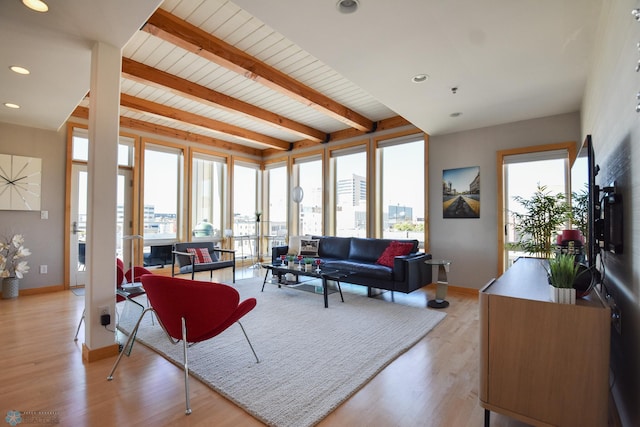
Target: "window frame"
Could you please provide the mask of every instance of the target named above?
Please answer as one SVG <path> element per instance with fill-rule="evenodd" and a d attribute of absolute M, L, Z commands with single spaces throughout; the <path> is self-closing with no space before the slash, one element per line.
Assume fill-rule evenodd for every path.
<path fill-rule="evenodd" d="M 430 251 L 429 230 L 429 134 L 409 130 L 404 132 L 399 132 L 374 138 L 373 143 L 373 148 L 371 154 L 372 161 L 373 179 L 370 180 L 374 196 L 373 223 L 373 236 L 379 238 L 383 238 L 384 212 L 382 188 L 384 178 L 383 167 L 380 150 L 389 147 L 415 142 L 422 141 L 423 145 L 423 195 L 424 229 L 423 240 L 420 244 L 420 249 L 427 253 Z"/>
<path fill-rule="evenodd" d="M 185 187 L 187 180 L 186 175 L 188 154 L 186 146 L 175 144 L 148 138 L 143 138 L 141 150 L 140 185 L 140 211 L 139 215 L 140 233 L 144 238 L 144 246 L 170 245 L 176 242 L 185 241 L 187 223 L 187 203 L 185 199 Z M 155 151 L 178 155 L 177 164 L 176 219 L 176 236 L 159 239 L 148 239 L 145 235 L 144 231 L 145 223 L 145 194 L 148 188 L 145 184 L 146 158 L 147 149 Z"/>
<path fill-rule="evenodd" d="M 300 185 L 300 165 L 313 162 L 320 161 L 321 173 L 320 181 L 322 198 L 321 203 L 322 211 L 321 216 L 320 235 L 326 235 L 326 225 L 328 224 L 327 215 L 327 210 L 323 208 L 328 202 L 325 189 L 327 181 L 327 172 L 326 151 L 324 149 L 302 153 L 292 157 L 292 178 L 291 191 L 289 195 L 293 221 L 291 223 L 291 231 L 290 235 L 301 235 L 303 231 L 301 228 L 300 204 L 293 202 L 291 193 L 295 187 Z M 303 202 L 309 195 L 305 194 L 303 198 Z"/>
<path fill-rule="evenodd" d="M 225 237 L 224 233 L 228 226 L 228 222 L 229 178 L 229 164 L 230 156 L 215 151 L 203 150 L 193 148 L 189 150 L 189 158 L 188 163 L 189 169 L 187 175 L 189 179 L 187 196 L 188 200 L 189 213 L 188 217 L 187 230 L 190 230 L 189 234 L 191 241 L 210 240 L 217 242 L 222 241 Z M 216 191 L 214 188 L 215 178 L 212 174 L 212 184 L 210 190 L 210 198 L 211 206 L 207 207 L 211 212 L 218 211 L 219 219 L 217 222 L 214 216 L 209 215 L 208 219 L 214 227 L 214 234 L 210 236 L 199 237 L 195 235 L 194 230 L 200 220 L 197 213 L 194 205 L 198 196 L 194 191 L 194 187 L 196 179 L 194 175 L 195 171 L 194 162 L 197 160 L 207 161 L 222 165 L 222 171 L 220 171 L 218 178 L 220 181 L 218 188 L 219 194 L 219 207 L 216 209 L 215 198 Z M 218 228 L 219 233 L 215 234 L 215 228 Z M 205 219 L 204 216 L 200 219 Z"/>
<path fill-rule="evenodd" d="M 364 205 L 365 209 L 364 213 L 365 219 L 364 236 L 359 237 L 365 237 L 369 235 L 370 226 L 369 225 L 369 214 L 371 205 L 370 201 L 371 197 L 369 181 L 370 181 L 370 163 L 369 146 L 368 141 L 356 141 L 346 144 L 338 145 L 328 149 L 329 171 L 329 203 L 330 209 L 328 213 L 329 215 L 328 230 L 333 236 L 337 236 L 338 224 L 338 170 L 337 163 L 339 158 L 355 154 L 364 154 L 365 157 L 364 162 L 366 192 Z"/>

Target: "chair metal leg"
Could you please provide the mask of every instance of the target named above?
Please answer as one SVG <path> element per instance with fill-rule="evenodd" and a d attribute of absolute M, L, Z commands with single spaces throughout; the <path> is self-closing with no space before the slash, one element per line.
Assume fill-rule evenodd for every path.
<path fill-rule="evenodd" d="M 252 351 L 257 363 L 259 363 L 260 362 L 258 357 L 251 343 L 241 322 L 237 321 L 237 322 L 240 326 L 245 337 Z"/>
<path fill-rule="evenodd" d="M 85 319 L 85 315 L 86 309 L 83 309 L 83 312 L 80 320 L 74 337 L 74 341 L 77 341 L 80 328 L 82 324 Z"/>
<path fill-rule="evenodd" d="M 132 331 L 131 332 L 127 341 L 120 352 L 117 359 L 113 366 L 111 371 L 107 378 L 107 380 L 111 381 L 123 355 L 126 353 L 125 349 L 129 348 L 131 343 L 135 338 L 137 331 L 142 320 L 144 316 L 148 311 L 152 311 L 154 308 L 146 308 L 141 314 Z"/>
<path fill-rule="evenodd" d="M 188 356 L 188 348 L 186 339 L 187 335 L 186 328 L 186 322 L 184 317 L 182 317 L 182 337 L 183 347 L 184 367 L 185 389 L 185 395 L 186 407 L 185 414 L 188 415 L 192 413 L 190 405 L 189 388 L 189 379 Z"/>

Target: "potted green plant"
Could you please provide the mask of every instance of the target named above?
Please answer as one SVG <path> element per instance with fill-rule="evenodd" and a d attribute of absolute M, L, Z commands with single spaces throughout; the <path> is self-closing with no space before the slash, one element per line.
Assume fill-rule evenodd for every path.
<path fill-rule="evenodd" d="M 294 269 L 295 267 L 295 262 L 296 256 L 292 255 L 288 255 L 287 258 L 287 265 L 288 269 Z"/>
<path fill-rule="evenodd" d="M 313 266 L 312 264 L 313 264 L 314 259 L 309 257 L 305 257 L 304 259 L 305 271 L 307 271 L 308 272 L 312 270 Z"/>
<path fill-rule="evenodd" d="M 550 295 L 551 301 L 566 304 L 575 304 L 576 291 L 573 286 L 579 270 L 580 264 L 576 262 L 574 255 L 564 254 L 559 254 L 548 261 L 548 278 L 550 286 Z"/>
<path fill-rule="evenodd" d="M 531 198 L 527 199 L 516 195 L 513 199 L 525 208 L 525 213 L 513 212 L 515 222 L 514 227 L 517 237 L 517 241 L 509 245 L 510 249 L 521 250 L 533 256 L 549 259 L 554 250 L 557 233 L 571 216 L 571 207 L 566 201 L 566 196 L 562 193 L 552 194 L 548 191 L 546 186 L 539 184 Z"/>

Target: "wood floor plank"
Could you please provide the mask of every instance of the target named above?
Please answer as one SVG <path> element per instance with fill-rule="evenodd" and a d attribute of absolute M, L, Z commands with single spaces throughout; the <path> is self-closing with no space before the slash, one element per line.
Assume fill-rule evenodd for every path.
<path fill-rule="evenodd" d="M 5 415 L 8 410 L 57 412 L 62 426 L 170 425 L 191 426 L 259 426 L 260 422 L 228 400 L 193 378 L 190 383 L 193 414 L 184 415 L 183 371 L 143 345 L 137 343 L 131 356 L 123 359 L 113 381 L 106 380 L 115 358 L 82 364 L 83 329 L 77 343 L 72 340 L 84 306 L 84 298 L 67 291 L 19 297 L 14 300 L 0 300 L 0 334 L 2 346 L 0 361 L 0 414 Z M 445 310 L 449 315 L 423 339 L 380 372 L 377 376 L 321 422 L 320 427 L 347 426 L 482 426 L 484 413 L 478 404 L 478 371 L 479 351 L 478 300 L 472 293 L 450 290 L 447 298 L 452 304 Z M 380 297 L 397 303 L 424 307 L 436 290 L 431 286 L 408 295 L 385 293 Z M 493 413 L 491 426 L 515 427 L 524 424 Z M 261 270 L 241 269 L 237 277 L 263 275 Z"/>

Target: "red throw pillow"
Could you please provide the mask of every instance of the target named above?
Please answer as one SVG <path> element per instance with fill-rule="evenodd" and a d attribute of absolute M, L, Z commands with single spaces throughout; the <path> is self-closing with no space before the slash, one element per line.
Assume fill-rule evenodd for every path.
<path fill-rule="evenodd" d="M 401 256 L 410 254 L 413 247 L 413 243 L 408 242 L 404 242 L 392 241 L 389 245 L 383 252 L 376 262 L 378 264 L 393 268 L 394 264 L 394 258 L 397 256 Z"/>
<path fill-rule="evenodd" d="M 207 248 L 187 248 L 187 252 L 188 252 L 195 255 L 194 260 L 194 264 L 208 263 L 212 263 L 213 262 Z"/>

